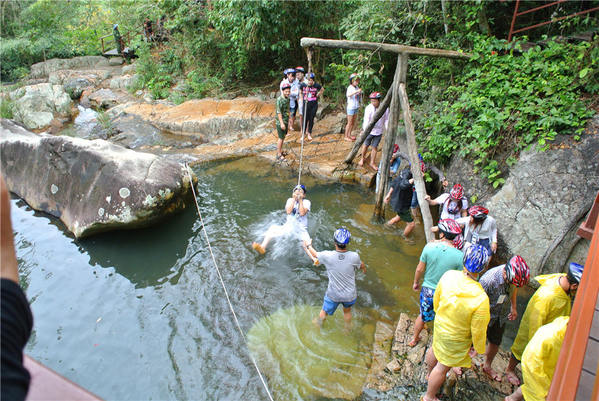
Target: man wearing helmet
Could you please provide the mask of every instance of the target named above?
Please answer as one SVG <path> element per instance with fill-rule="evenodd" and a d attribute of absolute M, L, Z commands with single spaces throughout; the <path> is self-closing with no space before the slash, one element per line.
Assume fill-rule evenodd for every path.
<path fill-rule="evenodd" d="M 537 276 L 535 278 L 541 285 L 532 296 L 528 303 L 524 313 L 515 339 L 511 348 L 512 354 L 506 370 L 506 376 L 509 382 L 514 385 L 519 385 L 520 381 L 516 375 L 515 370 L 528 343 L 539 327 L 549 323 L 559 316 L 569 316 L 571 311 L 571 299 L 575 294 L 581 279 L 584 267 L 576 263 L 570 263 L 567 275 L 562 273 Z"/>
<path fill-rule="evenodd" d="M 366 158 L 366 153 L 369 146 L 372 146 L 369 165 L 373 170 L 378 171 L 378 168 L 375 163 L 378 144 L 379 144 L 383 133 L 388 127 L 389 110 L 388 107 L 384 114 L 377 122 L 364 142 L 362 149 L 362 154 L 358 165 L 362 167 Z M 375 114 L 378 109 L 382 95 L 378 92 L 374 92 L 369 95 L 370 103 L 365 109 L 362 129 L 361 134 L 365 131 L 367 127 L 373 120 Z"/>
<path fill-rule="evenodd" d="M 444 193 L 433 200 L 428 194 L 424 197 L 430 205 L 442 205 L 440 216 L 440 219 L 445 219 L 450 218 L 456 220 L 461 217 L 467 216 L 468 202 L 464 194 L 463 188 L 461 184 L 455 184 L 450 192 L 451 193 Z"/>
<path fill-rule="evenodd" d="M 315 321 L 320 327 L 328 315 L 333 315 L 339 304 L 343 305 L 344 320 L 348 329 L 351 322 L 351 308 L 355 303 L 357 299 L 357 293 L 355 279 L 355 271 L 359 268 L 366 274 L 366 269 L 364 264 L 360 259 L 359 255 L 355 252 L 347 250 L 347 245 L 350 241 L 351 235 L 347 229 L 343 228 L 338 228 L 334 233 L 335 250 L 318 252 L 312 246 L 311 240 L 307 244 L 307 249 L 310 254 L 325 266 L 329 279 L 328 286 L 324 298 L 323 307 Z"/>
<path fill-rule="evenodd" d="M 437 400 L 436 395 L 445 380 L 447 372 L 453 367 L 471 367 L 472 362 L 471 358 L 478 353 L 485 353 L 486 335 L 486 329 L 490 319 L 489 300 L 483 288 L 477 281 L 477 277 L 486 266 L 489 260 L 489 252 L 483 247 L 476 244 L 468 249 L 464 255 L 463 260 L 464 267 L 463 271 L 452 270 L 445 272 L 440 279 L 434 295 L 434 307 L 436 314 L 432 347 L 428 350 L 425 358 L 428 368 L 428 384 L 426 394 L 421 398 L 425 401 Z"/>
<path fill-rule="evenodd" d="M 483 371 L 491 378 L 497 381 L 501 381 L 501 375 L 494 371 L 492 367 L 492 363 L 497 353 L 502 340 L 506 319 L 512 321 L 517 318 L 516 299 L 517 293 L 517 289 L 527 284 L 530 276 L 529 269 L 523 258 L 519 255 L 515 255 L 505 264 L 489 269 L 481 278 L 479 282 L 489 297 L 491 319 L 487 329 L 487 336 L 488 344 Z M 508 295 L 510 298 L 510 312 L 506 313 L 507 302 L 505 302 Z"/>
<path fill-rule="evenodd" d="M 463 253 L 455 248 L 453 240 L 461 234 L 461 230 L 458 224 L 452 219 L 440 220 L 438 227 L 440 234 L 440 240 L 428 243 L 424 248 L 421 254 L 419 262 L 414 275 L 413 290 L 420 292 L 420 313 L 415 322 L 413 338 L 409 345 L 413 348 L 420 340 L 420 334 L 426 323 L 435 319 L 435 309 L 433 306 L 433 300 L 439 279 L 449 270 L 460 270 L 463 265 Z M 423 284 L 420 284 L 420 279 L 424 276 Z"/>
<path fill-rule="evenodd" d="M 482 206 L 476 205 L 469 208 L 468 211 L 469 217 L 462 217 L 455 220 L 464 228 L 464 239 L 466 248 L 474 243 L 478 243 L 482 245 L 492 254 L 496 252 L 497 246 L 497 227 L 495 219 L 491 216 L 488 216 L 489 211 Z"/>
<path fill-rule="evenodd" d="M 295 68 L 296 72 L 296 80 L 298 84 L 298 111 L 300 118 L 300 128 L 302 131 L 304 127 L 303 122 L 303 117 L 304 113 L 303 108 L 303 102 L 301 99 L 301 85 L 303 84 L 307 85 L 308 81 L 305 78 L 305 70 L 303 66 L 299 66 Z"/>
<path fill-rule="evenodd" d="M 289 98 L 291 85 L 288 83 L 281 83 L 281 96 L 278 97 L 276 103 L 276 126 L 278 138 L 277 145 L 277 160 L 284 160 L 284 156 L 282 151 L 283 143 L 288 131 L 289 125 L 289 118 L 290 102 Z"/>
<path fill-rule="evenodd" d="M 283 86 L 289 83 L 290 87 L 290 91 L 289 98 L 290 103 L 289 108 L 289 122 L 288 127 L 290 131 L 293 131 L 294 129 L 295 116 L 298 108 L 298 100 L 300 89 L 300 83 L 298 79 L 296 79 L 296 69 L 290 68 L 284 71 L 286 78 L 281 81 L 280 85 L 281 91 L 281 95 L 283 95 Z"/>
<path fill-rule="evenodd" d="M 297 231 L 301 240 L 303 241 L 304 248 L 307 243 L 311 241 L 307 230 L 308 226 L 308 212 L 310 211 L 311 203 L 308 199 L 305 199 L 306 189 L 304 185 L 298 185 L 293 188 L 292 197 L 287 199 L 285 209 L 287 216 L 287 222 L 283 225 L 271 225 L 267 231 L 261 244 L 253 241 L 252 248 L 261 254 L 265 254 L 267 245 L 273 238 L 281 236 L 287 233 Z"/>
<path fill-rule="evenodd" d="M 354 124 L 360 107 L 362 96 L 362 89 L 358 88 L 359 82 L 359 77 L 357 73 L 352 73 L 349 78 L 349 85 L 346 91 L 347 105 L 347 122 L 345 130 L 345 140 L 350 141 L 355 141 L 356 137 L 351 135 L 352 133 Z"/>

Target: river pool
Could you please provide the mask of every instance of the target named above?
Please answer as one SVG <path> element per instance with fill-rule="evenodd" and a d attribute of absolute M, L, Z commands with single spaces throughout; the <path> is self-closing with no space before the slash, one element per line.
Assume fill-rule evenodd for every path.
<path fill-rule="evenodd" d="M 12 218 L 22 283 L 30 300 L 35 318 L 34 331 L 26 350 L 29 355 L 101 397 L 110 400 L 266 400 L 262 385 L 248 355 L 249 351 L 235 325 L 209 253 L 194 206 L 153 228 L 108 233 L 77 241 L 53 218 L 34 212 L 21 201 L 12 200 Z M 341 309 L 319 330 L 311 323 L 320 308 L 327 283 L 325 268 L 313 266 L 296 241 L 275 241 L 263 257 L 251 250 L 251 241 L 258 240 L 270 224 L 284 222 L 283 207 L 298 177 L 256 157 L 198 167 L 200 208 L 219 267 L 252 352 L 277 400 L 310 399 L 353 399 L 359 392 L 367 373 L 376 322 L 395 323 L 401 312 L 417 313 L 417 294 L 411 290 L 413 272 L 425 240 L 421 225 L 415 229 L 415 241 L 408 243 L 401 237 L 399 228 L 392 229 L 371 222 L 374 196 L 360 187 L 319 181 L 307 176 L 303 178 L 312 204 L 309 226 L 316 250 L 331 249 L 333 229 L 343 225 L 352 232 L 351 248 L 358 251 L 367 267 L 367 274 L 357 273 L 358 298 L 352 331 L 344 331 Z"/>

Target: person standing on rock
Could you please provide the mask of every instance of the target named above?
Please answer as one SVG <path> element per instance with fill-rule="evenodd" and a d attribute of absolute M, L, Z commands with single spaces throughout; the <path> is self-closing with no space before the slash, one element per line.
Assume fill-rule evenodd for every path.
<path fill-rule="evenodd" d="M 307 136 L 307 140 L 312 140 L 312 132 L 315 118 L 318 107 L 318 98 L 322 96 L 324 89 L 322 86 L 314 81 L 315 76 L 314 73 L 308 73 L 307 76 L 308 83 L 300 85 L 301 89 L 300 96 L 300 102 L 305 102 L 305 106 L 306 108 L 304 112 L 305 125 Z"/>
<path fill-rule="evenodd" d="M 420 292 L 420 313 L 416 320 L 414 327 L 413 339 L 408 345 L 413 348 L 420 340 L 420 334 L 426 323 L 435 319 L 435 309 L 433 306 L 433 300 L 437 286 L 441 277 L 449 270 L 460 270 L 463 265 L 463 253 L 455 247 L 454 239 L 461 234 L 461 230 L 458 224 L 452 219 L 447 219 L 440 221 L 438 227 L 441 239 L 427 244 L 422 251 L 419 262 L 414 275 L 413 290 Z M 423 284 L 419 282 L 424 275 Z"/>
<path fill-rule="evenodd" d="M 460 184 L 455 184 L 450 192 L 451 193 L 444 193 L 433 200 L 428 194 L 423 198 L 431 205 L 442 205 L 440 216 L 440 220 L 450 218 L 456 220 L 461 217 L 467 217 L 468 202 L 464 194 L 463 186 Z"/>
<path fill-rule="evenodd" d="M 359 77 L 357 73 L 352 73 L 349 78 L 349 85 L 346 91 L 347 105 L 347 122 L 345 130 L 345 135 L 344 139 L 347 141 L 355 141 L 356 137 L 352 135 L 353 128 L 356 120 L 361 103 L 362 95 L 362 89 L 358 88 L 359 82 Z"/>
<path fill-rule="evenodd" d="M 378 167 L 375 165 L 378 143 L 379 145 L 383 133 L 388 127 L 389 110 L 388 107 L 383 115 L 377 122 L 365 140 L 362 149 L 362 155 L 358 165 L 362 167 L 366 158 L 366 152 L 371 145 L 370 161 L 368 164 L 373 170 L 378 171 Z M 368 125 L 372 123 L 375 114 L 378 109 L 382 95 L 378 92 L 374 92 L 369 95 L 370 103 L 365 109 L 361 134 L 365 131 Z"/>
<path fill-rule="evenodd" d="M 290 68 L 284 71 L 286 78 L 281 81 L 280 86 L 282 95 L 283 90 L 282 89 L 283 85 L 290 84 L 290 90 L 289 99 L 290 103 L 289 118 L 289 122 L 288 129 L 292 132 L 294 129 L 295 117 L 298 107 L 298 100 L 300 89 L 300 84 L 296 77 L 296 69 Z"/>
<path fill-rule="evenodd" d="M 506 319 L 512 321 L 517 318 L 516 300 L 518 288 L 528 284 L 530 276 L 529 267 L 521 256 L 515 255 L 509 259 L 507 263 L 490 269 L 482 276 L 479 282 L 489 297 L 491 319 L 487 329 L 487 337 L 488 343 L 485 361 L 483 368 L 483 372 L 487 374 L 492 380 L 501 381 L 501 375 L 494 371 L 492 367 L 492 363 L 499 349 L 505 327 L 505 323 Z M 510 313 L 505 312 L 507 304 L 506 300 L 509 296 L 510 300 Z"/>
<path fill-rule="evenodd" d="M 289 98 L 291 85 L 288 83 L 281 83 L 281 95 L 277 98 L 276 105 L 276 127 L 278 136 L 277 147 L 277 160 L 282 161 L 284 157 L 282 149 L 284 140 L 287 134 L 289 126 L 289 120 L 290 102 Z"/>
<path fill-rule="evenodd" d="M 569 321 L 569 316 L 562 316 L 557 318 L 550 323 L 539 328 L 524 350 L 522 362 L 523 385 L 514 392 L 503 400 L 507 401 L 521 401 L 524 399 L 528 401 L 545 401 L 551 384 Z"/>
<path fill-rule="evenodd" d="M 334 233 L 333 237 L 335 245 L 335 250 L 318 252 L 312 247 L 311 240 L 307 244 L 307 251 L 320 263 L 325 265 L 329 278 L 328 286 L 325 294 L 322 309 L 315 321 L 320 327 L 328 315 L 333 315 L 339 305 L 343 304 L 343 309 L 345 325 L 349 329 L 351 322 L 351 309 L 357 299 L 357 294 L 355 278 L 355 270 L 360 269 L 366 274 L 366 268 L 364 264 L 360 259 L 358 253 L 347 250 L 347 246 L 350 242 L 351 234 L 346 228 L 338 228 Z"/>
<path fill-rule="evenodd" d="M 304 113 L 304 103 L 301 99 L 303 98 L 301 94 L 302 90 L 301 85 L 304 84 L 308 85 L 308 81 L 305 77 L 305 70 L 303 66 L 299 66 L 295 68 L 296 72 L 296 76 L 299 88 L 298 99 L 298 112 L 300 119 L 300 130 L 303 131 L 304 129 L 304 121 L 303 117 Z"/>
<path fill-rule="evenodd" d="M 311 240 L 307 230 L 308 226 L 308 216 L 311 206 L 311 202 L 305 198 L 306 192 L 306 187 L 300 184 L 293 188 L 292 197 L 287 199 L 285 209 L 287 216 L 287 222 L 283 225 L 271 225 L 265 234 L 262 243 L 252 242 L 252 248 L 261 254 L 265 254 L 267 246 L 272 239 L 292 232 L 297 232 L 305 248 Z"/>
<path fill-rule="evenodd" d="M 410 208 L 412 199 L 413 187 L 414 180 L 410 169 L 406 168 L 400 172 L 400 173 L 392 182 L 389 190 L 383 201 L 388 204 L 390 204 L 392 209 L 398 214 L 387 222 L 387 225 L 391 226 L 402 220 L 407 223 L 403 233 L 404 238 L 407 238 L 415 226 L 414 220 L 412 216 Z"/>
<path fill-rule="evenodd" d="M 489 258 L 489 252 L 482 246 L 475 244 L 466 251 L 463 258 L 464 266 L 464 271 L 451 270 L 444 273 L 439 282 L 434 295 L 434 309 L 436 314 L 432 347 L 428 350 L 425 358 L 428 368 L 428 383 L 426 393 L 421 399 L 425 401 L 431 401 L 438 400 L 436 396 L 444 381 L 449 370 L 453 367 L 464 367 L 471 368 L 473 356 L 485 353 L 486 335 L 486 329 L 490 320 L 489 299 L 481 285 L 477 281 L 478 275 L 487 265 Z"/>
<path fill-rule="evenodd" d="M 505 374 L 510 383 L 517 386 L 520 382 L 515 371 L 516 366 L 522 359 L 523 353 L 528 343 L 540 326 L 550 323 L 559 316 L 569 316 L 571 311 L 571 300 L 575 295 L 582 276 L 584 267 L 576 263 L 570 263 L 568 273 L 566 274 L 561 273 L 537 276 L 535 278 L 541 285 L 533 295 L 529 301 L 522 319 L 515 339 L 511 349 L 512 353 Z"/>
<path fill-rule="evenodd" d="M 490 254 L 494 254 L 497 249 L 497 227 L 495 219 L 489 215 L 488 217 L 489 210 L 482 206 L 476 205 L 469 208 L 468 211 L 469 217 L 463 217 L 456 220 L 460 225 L 464 227 L 464 239 L 466 248 L 472 244 L 477 243 L 481 244 L 488 250 Z"/>

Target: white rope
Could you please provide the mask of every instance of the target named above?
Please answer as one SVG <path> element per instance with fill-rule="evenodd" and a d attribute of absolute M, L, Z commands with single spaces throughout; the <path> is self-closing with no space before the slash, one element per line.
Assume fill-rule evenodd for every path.
<path fill-rule="evenodd" d="M 299 186 L 301 183 L 302 164 L 303 158 L 303 154 L 304 140 L 306 124 L 306 114 L 307 102 L 308 101 L 304 100 L 304 104 L 303 111 L 304 115 L 303 116 L 302 133 L 301 140 L 300 155 L 299 166 L 298 181 L 297 185 Z"/>
<path fill-rule="evenodd" d="M 186 162 L 185 165 L 190 182 L 190 184 L 198 213 L 208 248 L 222 287 L 231 312 L 237 327 L 243 339 L 247 349 L 249 350 L 247 339 L 241 327 L 238 319 L 231 302 L 230 298 L 214 256 L 202 216 L 200 211 L 198 202 L 194 187 L 190 168 Z M 248 351 L 248 354 L 258 374 L 270 401 L 274 401 L 267 384 L 253 356 Z"/>

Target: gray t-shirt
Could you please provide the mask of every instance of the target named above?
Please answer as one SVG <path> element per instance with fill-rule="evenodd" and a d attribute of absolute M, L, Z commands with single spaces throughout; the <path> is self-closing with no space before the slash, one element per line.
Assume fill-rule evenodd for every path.
<path fill-rule="evenodd" d="M 355 270 L 361 267 L 361 261 L 359 255 L 352 251 L 340 252 L 336 251 L 323 251 L 317 253 L 317 257 L 320 262 L 325 265 L 329 278 L 328 288 L 325 294 L 328 298 L 335 302 L 349 302 L 357 299 L 357 294 L 355 280 Z"/>
<path fill-rule="evenodd" d="M 491 318 L 490 322 L 493 323 L 498 319 L 500 319 L 500 324 L 504 325 L 507 315 L 506 310 L 506 306 L 511 304 L 509 299 L 510 291 L 510 283 L 505 281 L 503 277 L 503 273 L 505 265 L 501 265 L 490 269 L 480 278 L 479 282 L 487 294 L 490 302 L 490 314 Z"/>

